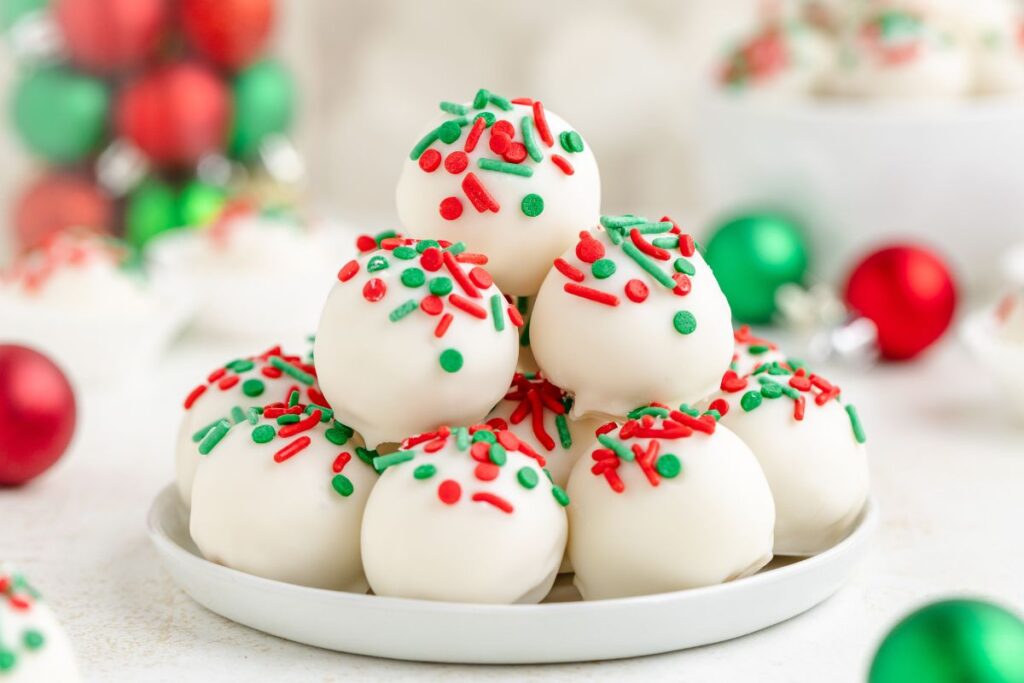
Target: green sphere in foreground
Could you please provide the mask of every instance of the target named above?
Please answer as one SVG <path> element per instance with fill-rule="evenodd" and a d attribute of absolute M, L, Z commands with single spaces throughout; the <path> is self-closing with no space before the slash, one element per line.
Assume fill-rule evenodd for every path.
<path fill-rule="evenodd" d="M 915 611 L 894 627 L 879 647 L 870 669 L 869 683 L 1021 683 L 1024 679 L 1024 620 L 997 605 L 977 600 L 956 599 L 933 603 Z"/>
<path fill-rule="evenodd" d="M 744 323 L 763 324 L 771 322 L 776 310 L 775 294 L 782 285 L 802 282 L 808 266 L 808 249 L 801 229 L 796 223 L 782 215 L 767 213 L 749 213 L 731 219 L 721 224 L 713 231 L 707 244 L 705 257 L 730 305 L 734 319 Z"/>

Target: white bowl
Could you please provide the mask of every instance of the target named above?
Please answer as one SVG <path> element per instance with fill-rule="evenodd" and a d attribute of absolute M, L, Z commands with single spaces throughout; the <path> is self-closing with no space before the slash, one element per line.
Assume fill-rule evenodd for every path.
<path fill-rule="evenodd" d="M 1024 99 L 991 98 L 948 102 L 858 102 L 831 100 L 769 100 L 713 92 L 700 98 L 697 136 L 701 160 L 703 198 L 712 217 L 758 207 L 780 209 L 800 220 L 811 233 L 817 274 L 831 280 L 844 276 L 858 256 L 872 247 L 899 239 L 928 244 L 950 258 L 959 275 L 972 281 L 989 281 L 1001 250 L 1019 239 L 1024 206 L 1020 183 L 1024 173 Z"/>
<path fill-rule="evenodd" d="M 704 645 L 742 636 L 781 622 L 807 610 L 829 597 L 845 582 L 865 550 L 867 540 L 876 523 L 877 511 L 870 501 L 851 535 L 826 552 L 808 559 L 777 561 L 756 575 L 722 585 L 643 597 L 582 602 L 566 576 L 561 577 L 546 602 L 539 605 L 471 605 L 362 595 L 301 587 L 249 575 L 203 560 L 189 536 L 187 514 L 173 485 L 169 485 L 155 499 L 148 517 L 149 534 L 171 578 L 198 603 L 231 620 L 286 639 L 337 651 L 407 660 L 464 663 L 539 663 L 613 659 L 648 655 Z"/>

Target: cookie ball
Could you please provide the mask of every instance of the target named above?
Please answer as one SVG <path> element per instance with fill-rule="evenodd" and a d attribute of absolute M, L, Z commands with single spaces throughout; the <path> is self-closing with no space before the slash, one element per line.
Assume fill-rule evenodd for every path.
<path fill-rule="evenodd" d="M 728 54 L 719 72 L 719 79 L 722 85 L 731 91 L 755 94 L 762 96 L 805 96 L 820 93 L 835 63 L 835 45 L 828 36 L 803 21 L 791 20 L 773 20 L 758 27 L 756 31 L 733 47 Z"/>
<path fill-rule="evenodd" d="M 6 683 L 37 683 L 43 681 L 74 683 L 80 680 L 72 647 L 57 619 L 43 601 L 39 592 L 30 584 L 25 576 L 9 564 L 0 564 L 0 679 Z"/>
<path fill-rule="evenodd" d="M 762 364 L 777 361 L 785 361 L 786 357 L 775 343 L 756 336 L 746 324 L 734 330 L 734 340 L 735 344 L 733 358 L 730 369 L 740 375 L 749 374 Z"/>

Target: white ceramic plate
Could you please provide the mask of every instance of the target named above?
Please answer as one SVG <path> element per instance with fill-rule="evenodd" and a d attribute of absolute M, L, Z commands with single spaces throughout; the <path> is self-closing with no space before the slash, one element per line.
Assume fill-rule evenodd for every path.
<path fill-rule="evenodd" d="M 407 660 L 462 663 L 538 663 L 612 659 L 648 655 L 714 643 L 752 633 L 802 613 L 830 596 L 845 582 L 863 552 L 878 513 L 870 502 L 852 534 L 827 552 L 812 558 L 773 563 L 757 575 L 717 586 L 635 598 L 582 602 L 567 577 L 561 577 L 548 601 L 539 605 L 469 605 L 362 595 L 301 587 L 249 575 L 203 560 L 189 536 L 186 513 L 173 485 L 167 486 L 154 501 L 148 517 L 149 534 L 172 578 L 198 603 L 231 620 L 286 639 L 343 652 Z"/>

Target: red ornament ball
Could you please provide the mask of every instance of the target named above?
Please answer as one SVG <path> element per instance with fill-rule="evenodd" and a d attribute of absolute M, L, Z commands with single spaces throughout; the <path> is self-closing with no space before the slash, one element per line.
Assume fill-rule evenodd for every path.
<path fill-rule="evenodd" d="M 0 486 L 20 485 L 36 477 L 53 465 L 64 453 L 73 435 L 76 421 L 76 403 L 72 389 L 66 377 L 56 365 L 45 356 L 31 349 L 16 345 L 0 345 Z"/>
<path fill-rule="evenodd" d="M 185 166 L 193 164 L 204 154 L 223 150 L 227 137 L 231 112 L 230 94 L 224 82 L 211 70 L 198 64 L 185 62 L 156 68 L 129 85 L 121 94 L 117 103 L 116 124 L 118 133 L 132 142 L 156 164 L 164 166 Z"/>
<path fill-rule="evenodd" d="M 230 69 L 238 69 L 252 62 L 262 50 L 270 33 L 274 15 L 274 4 L 272 0 L 182 0 L 180 12 L 182 27 L 189 41 L 198 53 L 218 65 Z"/>
<path fill-rule="evenodd" d="M 44 174 L 26 187 L 13 208 L 13 222 L 18 249 L 24 252 L 39 247 L 47 238 L 70 228 L 81 229 L 101 233 L 110 233 L 114 220 L 114 208 L 111 200 L 98 185 L 87 178 L 69 173 L 55 173 Z"/>
<path fill-rule="evenodd" d="M 933 252 L 916 245 L 894 245 L 876 251 L 863 258 L 853 269 L 846 284 L 844 297 L 847 304 L 852 310 L 875 323 L 878 331 L 878 346 L 882 357 L 891 360 L 906 360 L 914 357 L 937 341 L 951 325 L 956 305 L 956 286 L 947 264 Z"/>
<path fill-rule="evenodd" d="M 138 65 L 154 55 L 160 47 L 170 14 L 167 0 L 56 0 L 53 7 L 54 15 L 73 63 L 87 70 L 111 72 Z"/>

